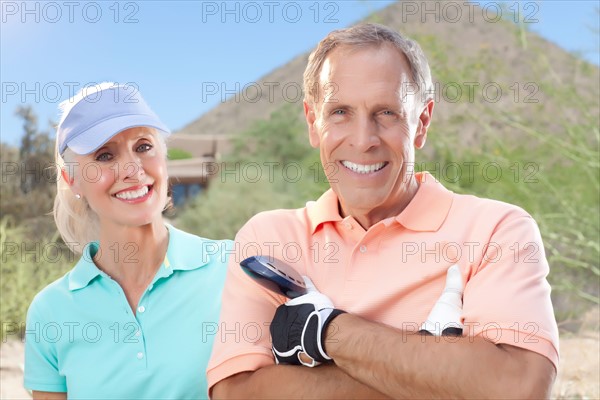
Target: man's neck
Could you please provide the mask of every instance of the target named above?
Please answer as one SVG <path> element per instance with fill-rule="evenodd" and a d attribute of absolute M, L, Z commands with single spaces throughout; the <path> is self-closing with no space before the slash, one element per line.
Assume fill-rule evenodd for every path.
<path fill-rule="evenodd" d="M 419 185 L 418 181 L 414 177 L 406 187 L 404 192 L 395 203 L 389 205 L 387 204 L 371 209 L 366 210 L 356 209 L 344 209 L 343 205 L 339 201 L 339 212 L 342 217 L 352 216 L 365 230 L 365 231 L 374 225 L 388 218 L 398 216 L 408 205 L 412 200 L 418 191 Z"/>

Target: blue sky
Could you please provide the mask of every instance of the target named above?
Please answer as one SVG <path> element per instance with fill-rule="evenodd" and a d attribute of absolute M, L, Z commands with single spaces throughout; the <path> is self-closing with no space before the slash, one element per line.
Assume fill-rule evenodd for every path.
<path fill-rule="evenodd" d="M 254 81 L 299 54 L 308 51 L 331 30 L 346 26 L 387 5 L 393 1 L 256 1 L 252 2 L 194 1 L 110 1 L 0 1 L 2 12 L 0 39 L 0 73 L 1 83 L 0 133 L 2 142 L 17 145 L 22 132 L 21 121 L 13 114 L 18 105 L 31 104 L 39 117 L 41 127 L 45 128 L 49 120 L 57 121 L 57 105 L 81 87 L 94 82 L 109 81 L 134 84 L 162 120 L 175 131 L 218 104 L 226 93 Z M 506 6 L 538 21 L 530 24 L 531 30 L 594 63 L 599 64 L 598 1 L 506 1 Z M 208 84 L 219 88 L 216 94 L 208 94 Z M 482 7 L 498 2 L 480 1 Z M 419 6 L 424 2 L 414 1 Z"/>

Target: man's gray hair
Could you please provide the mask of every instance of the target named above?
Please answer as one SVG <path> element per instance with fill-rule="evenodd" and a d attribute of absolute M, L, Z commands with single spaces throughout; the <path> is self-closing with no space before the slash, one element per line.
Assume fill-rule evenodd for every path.
<path fill-rule="evenodd" d="M 304 85 L 305 101 L 311 105 L 318 100 L 319 86 L 319 76 L 324 62 L 329 53 L 337 47 L 342 46 L 362 47 L 373 46 L 378 47 L 389 42 L 406 56 L 410 65 L 413 82 L 417 86 L 413 92 L 419 92 L 424 103 L 434 96 L 433 86 L 429 64 L 421 48 L 418 43 L 383 25 L 371 23 L 367 23 L 344 29 L 333 31 L 320 41 L 316 49 L 310 54 L 304 74 Z"/>

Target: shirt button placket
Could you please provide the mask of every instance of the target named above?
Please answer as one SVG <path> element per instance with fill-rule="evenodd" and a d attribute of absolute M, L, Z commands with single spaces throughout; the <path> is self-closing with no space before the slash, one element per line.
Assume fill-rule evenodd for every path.
<path fill-rule="evenodd" d="M 144 353 L 145 345 L 145 341 L 143 338 L 140 340 L 138 340 L 140 350 L 137 353 L 137 359 L 141 361 L 145 361 L 145 351 Z M 137 310 L 138 314 L 138 322 L 139 326 L 135 334 L 136 337 L 139 338 L 142 336 L 141 331 L 141 321 L 139 321 L 139 317 L 146 311 L 145 307 L 142 305 L 143 306 L 139 306 Z M 141 364 L 145 366 L 146 366 L 147 363 Z"/>
<path fill-rule="evenodd" d="M 142 334 L 142 320 L 145 315 L 147 310 L 145 305 L 139 305 L 137 309 L 138 328 L 134 334 L 136 338 L 141 338 L 138 341 L 139 345 L 139 349 L 136 355 L 137 360 L 139 360 L 141 368 L 147 368 L 148 363 L 147 358 L 147 351 L 145 343 L 145 339 Z M 141 300 L 145 302 L 147 298 L 148 293 L 143 295 Z"/>

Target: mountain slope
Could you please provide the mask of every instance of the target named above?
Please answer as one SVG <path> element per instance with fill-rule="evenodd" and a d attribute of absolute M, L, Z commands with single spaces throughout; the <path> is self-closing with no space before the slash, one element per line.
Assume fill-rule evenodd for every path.
<path fill-rule="evenodd" d="M 437 90 L 431 139 L 435 140 L 435 134 L 454 137 L 462 147 L 477 145 L 483 138 L 491 136 L 533 143 L 504 120 L 515 117 L 542 132 L 560 134 L 564 127 L 553 122 L 553 116 L 561 115 L 563 123 L 576 122 L 583 112 L 592 112 L 597 118 L 600 75 L 598 68 L 583 61 L 526 29 L 529 24 L 516 25 L 504 9 L 503 14 L 506 18 L 497 21 L 492 9 L 461 5 L 459 19 L 458 10 L 459 3 L 427 2 L 427 10 L 439 9 L 438 15 L 425 14 L 425 9 L 414 10 L 401 3 L 395 3 L 364 20 L 385 24 L 418 41 L 423 48 L 429 60 Z M 266 118 L 285 103 L 297 104 L 299 119 L 302 115 L 302 99 L 296 91 L 302 87 L 302 76 L 308 57 L 308 53 L 298 56 L 283 66 L 276 69 L 246 88 L 239 96 L 217 106 L 183 128 L 179 132 L 189 134 L 236 134 L 248 128 L 253 121 Z M 574 89 L 577 95 L 575 101 L 564 101 L 564 90 Z M 261 88 L 261 97 L 257 100 L 257 87 Z M 410 2 L 415 7 L 425 7 L 420 3 Z"/>

